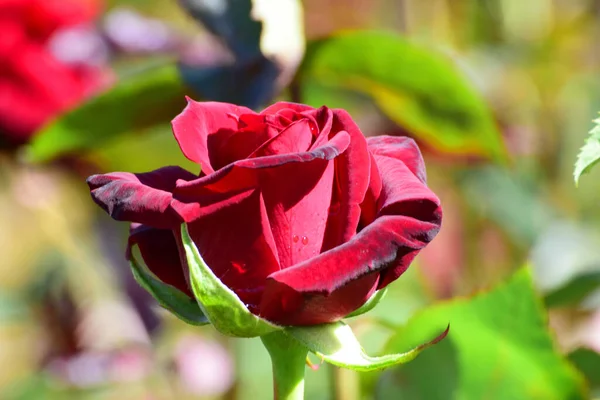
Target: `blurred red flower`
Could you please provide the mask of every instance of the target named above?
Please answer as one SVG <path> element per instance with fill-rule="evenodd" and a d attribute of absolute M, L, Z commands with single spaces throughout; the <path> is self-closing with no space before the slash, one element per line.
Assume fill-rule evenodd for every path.
<path fill-rule="evenodd" d="M 16 144 L 24 143 L 40 126 L 58 113 L 71 107 L 88 95 L 99 89 L 106 80 L 106 76 L 100 67 L 80 62 L 66 62 L 58 58 L 51 49 L 52 39 L 65 30 L 86 26 L 98 16 L 101 9 L 100 0 L 0 0 L 0 137 L 9 143 Z M 77 51 L 73 45 L 70 51 Z"/>

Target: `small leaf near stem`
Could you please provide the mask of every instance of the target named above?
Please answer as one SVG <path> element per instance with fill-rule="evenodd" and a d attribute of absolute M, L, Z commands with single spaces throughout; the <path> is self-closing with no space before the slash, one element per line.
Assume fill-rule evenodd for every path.
<path fill-rule="evenodd" d="M 147 291 L 154 297 L 161 306 L 186 323 L 199 326 L 209 324 L 208 320 L 199 307 L 196 301 L 177 289 L 160 281 L 138 263 L 134 257 L 132 257 L 130 263 L 133 275 L 136 281 Z"/>
<path fill-rule="evenodd" d="M 274 400 L 302 400 L 304 393 L 304 381 L 306 361 L 308 350 L 305 346 L 290 336 L 281 331 L 275 331 L 275 332 L 262 336 L 261 339 L 271 358 L 273 371 L 273 378 Z"/>
<path fill-rule="evenodd" d="M 253 337 L 265 335 L 282 328 L 251 313 L 235 293 L 225 285 L 219 279 L 206 264 L 202 258 L 198 249 L 189 234 L 186 224 L 181 224 L 181 238 L 189 269 L 191 286 L 198 305 L 210 323 L 220 332 L 228 336 L 247 337 Z"/>
<path fill-rule="evenodd" d="M 371 357 L 365 354 L 361 346 L 348 325 L 343 322 L 339 321 L 334 323 L 303 327 L 287 327 L 284 332 L 304 345 L 312 352 L 323 360 L 336 366 L 357 371 L 372 371 L 386 368 L 412 361 L 420 352 L 444 339 L 449 331 L 449 326 L 440 334 L 432 340 L 404 353 L 390 354 L 378 357 Z"/>

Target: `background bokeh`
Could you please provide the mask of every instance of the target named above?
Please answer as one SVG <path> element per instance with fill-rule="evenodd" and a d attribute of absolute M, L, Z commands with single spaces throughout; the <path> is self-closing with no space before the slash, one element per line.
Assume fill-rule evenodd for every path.
<path fill-rule="evenodd" d="M 596 170 L 573 184 L 573 163 L 600 108 L 600 1 L 594 0 L 214 0 L 0 1 L 0 361 L 0 399 L 262 399 L 271 397 L 270 360 L 258 339 L 228 339 L 208 327 L 189 327 L 163 310 L 135 283 L 124 256 L 128 226 L 112 221 L 91 202 L 85 179 L 90 174 L 117 170 L 140 172 L 175 163 L 196 170 L 180 153 L 167 124 L 185 105 L 185 97 L 241 103 L 257 109 L 279 99 L 348 109 L 366 135 L 409 135 L 419 142 L 427 165 L 429 185 L 442 199 L 444 214 L 442 231 L 371 313 L 349 321 L 367 352 L 403 351 L 450 322 L 450 338 L 426 351 L 414 363 L 377 373 L 359 374 L 322 364 L 317 371 L 307 370 L 306 399 L 572 399 L 600 397 L 600 172 Z"/>

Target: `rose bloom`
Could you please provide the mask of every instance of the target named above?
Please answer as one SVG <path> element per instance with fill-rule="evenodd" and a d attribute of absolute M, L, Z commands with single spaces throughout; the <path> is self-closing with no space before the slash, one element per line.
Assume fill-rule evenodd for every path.
<path fill-rule="evenodd" d="M 76 65 L 67 65 L 55 58 L 49 49 L 49 42 L 56 33 L 64 29 L 91 22 L 99 13 L 100 5 L 98 0 L 0 0 L 0 136 L 6 141 L 17 144 L 25 142 L 36 129 L 58 113 L 74 105 L 97 88 L 102 77 L 97 70 Z"/>
<path fill-rule="evenodd" d="M 190 234 L 205 262 L 227 287 L 234 291 L 253 313 L 281 325 L 311 325 L 336 321 L 363 305 L 375 291 L 384 288 L 403 273 L 420 250 L 430 242 L 439 230 L 442 214 L 438 197 L 427 187 L 423 160 L 414 140 L 403 137 L 380 136 L 366 139 L 346 111 L 324 107 L 317 109 L 302 104 L 276 103 L 258 114 L 244 107 L 214 102 L 189 102 L 186 108 L 172 123 L 174 135 L 184 155 L 201 166 L 200 176 L 173 165 L 143 174 L 119 173 L 92 176 L 88 180 L 93 200 L 116 220 L 132 222 L 127 255 L 131 258 L 131 247 L 137 245 L 149 269 L 161 280 L 192 296 L 180 234 L 180 224 L 187 223 Z"/>

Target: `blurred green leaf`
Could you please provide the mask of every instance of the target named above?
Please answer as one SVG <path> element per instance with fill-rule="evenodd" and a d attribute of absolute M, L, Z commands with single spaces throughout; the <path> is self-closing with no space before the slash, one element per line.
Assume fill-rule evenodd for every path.
<path fill-rule="evenodd" d="M 143 130 L 168 122 L 185 107 L 185 89 L 175 65 L 158 66 L 122 79 L 113 88 L 60 117 L 43 128 L 35 137 L 25 154 L 26 158 L 34 162 L 44 162 L 77 151 L 95 149 L 118 135 L 138 133 Z"/>
<path fill-rule="evenodd" d="M 385 394 L 396 393 L 394 398 L 439 400 L 458 399 L 520 399 L 561 400 L 586 398 L 583 380 L 576 370 L 559 354 L 548 330 L 546 316 L 541 301 L 533 288 L 529 269 L 521 269 L 509 280 L 486 293 L 482 293 L 470 298 L 456 299 L 430 307 L 410 320 L 407 325 L 399 330 L 386 346 L 388 352 L 402 351 L 415 345 L 449 322 L 453 328 L 447 339 L 431 350 L 424 353 L 413 362 L 385 373 L 378 385 L 378 398 L 385 398 Z"/>
<path fill-rule="evenodd" d="M 23 319 L 24 317 L 29 316 L 30 310 L 26 300 L 17 294 L 3 290 L 0 290 L 0 324 L 10 321 Z"/>
<path fill-rule="evenodd" d="M 87 158 L 97 165 L 102 165 L 106 170 L 125 171 L 151 171 L 167 165 L 176 165 L 198 174 L 200 166 L 186 158 L 181 151 L 176 140 L 174 139 L 171 126 L 167 123 L 144 130 L 142 141 L 139 135 L 121 135 L 93 150 Z"/>
<path fill-rule="evenodd" d="M 479 169 L 471 169 L 461 174 L 460 178 L 460 187 L 463 192 L 463 196 L 470 206 L 486 217 L 493 221 L 512 237 L 514 241 L 522 246 L 530 246 L 553 220 L 557 213 L 541 194 L 537 193 L 539 187 L 533 187 L 534 183 L 526 181 L 521 172 L 514 173 L 498 167 L 487 166 Z"/>
<path fill-rule="evenodd" d="M 547 307 L 557 307 L 574 306 L 578 304 L 593 292 L 600 289 L 600 271 L 589 271 L 576 276 L 560 287 L 547 294 L 544 300 Z"/>
<path fill-rule="evenodd" d="M 575 184 L 578 185 L 580 177 L 585 173 L 600 160 L 600 118 L 595 120 L 594 119 L 595 126 L 590 132 L 589 136 L 586 140 L 578 155 L 575 163 L 574 176 Z"/>
<path fill-rule="evenodd" d="M 323 89 L 336 90 L 351 90 L 370 96 L 387 116 L 410 133 L 440 151 L 452 153 L 481 155 L 497 160 L 505 160 L 506 153 L 500 134 L 490 113 L 482 99 L 464 75 L 448 57 L 392 33 L 359 31 L 346 33 L 309 43 L 304 61 L 300 68 L 298 78 L 301 100 L 313 106 L 321 106 Z M 339 104 L 327 104 L 334 107 Z"/>
<path fill-rule="evenodd" d="M 583 374 L 592 388 L 600 388 L 600 354 L 588 348 L 580 348 L 569 354 L 568 358 Z"/>

